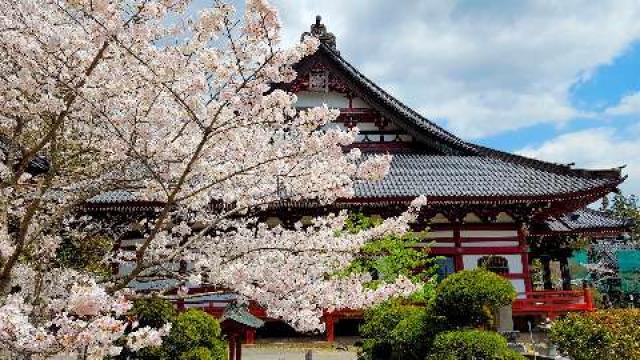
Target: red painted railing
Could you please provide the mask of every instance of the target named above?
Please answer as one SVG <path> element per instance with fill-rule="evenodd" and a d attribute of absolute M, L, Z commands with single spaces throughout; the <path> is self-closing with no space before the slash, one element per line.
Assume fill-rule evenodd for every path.
<path fill-rule="evenodd" d="M 513 304 L 513 313 L 515 316 L 530 315 L 542 315 L 553 319 L 558 316 L 570 312 L 593 311 L 596 309 L 593 300 L 591 289 L 585 287 L 583 290 L 567 291 L 536 291 L 523 293 L 519 294 L 521 298 L 516 299 Z"/>

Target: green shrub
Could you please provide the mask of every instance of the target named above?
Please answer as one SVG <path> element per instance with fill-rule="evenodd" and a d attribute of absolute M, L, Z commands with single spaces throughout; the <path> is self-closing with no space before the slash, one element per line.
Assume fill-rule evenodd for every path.
<path fill-rule="evenodd" d="M 525 360 L 523 356 L 512 350 L 508 347 L 506 339 L 499 334 L 491 331 L 475 330 L 459 330 L 440 333 L 442 334 L 437 335 L 430 350 L 430 355 L 425 359 L 433 360 Z"/>
<path fill-rule="evenodd" d="M 193 309 L 177 314 L 172 304 L 167 301 L 155 298 L 136 301 L 131 312 L 137 319 L 141 326 L 149 326 L 158 328 L 168 322 L 173 323 L 169 335 L 164 338 L 162 346 L 145 348 L 133 353 L 126 351 L 118 358 L 144 360 L 223 360 L 227 358 L 227 344 L 222 338 L 222 334 L 219 322 L 214 318 L 201 310 Z"/>
<path fill-rule="evenodd" d="M 482 269 L 460 271 L 447 277 L 436 289 L 436 295 L 433 305 L 434 314 L 445 316 L 452 328 L 476 327 L 481 326 L 492 326 L 494 317 L 499 308 L 511 304 L 515 297 L 516 293 L 510 281 L 492 272 Z"/>
<path fill-rule="evenodd" d="M 226 342 L 221 339 L 222 334 L 219 322 L 215 318 L 200 310 L 194 309 L 190 309 L 178 315 L 174 323 L 171 331 L 169 335 L 165 340 L 165 346 L 174 359 L 178 358 L 182 359 L 182 356 L 188 356 L 188 359 L 193 360 L 199 354 L 205 357 L 201 359 L 212 359 L 217 360 L 226 358 Z M 197 348 L 203 348 L 209 350 L 207 353 Z"/>
<path fill-rule="evenodd" d="M 406 304 L 398 300 L 392 300 L 373 307 L 365 311 L 363 325 L 359 328 L 363 338 L 362 359 L 368 360 L 423 359 L 425 352 L 436 333 L 443 327 L 441 318 L 430 316 L 425 307 Z"/>
<path fill-rule="evenodd" d="M 220 359 L 225 357 L 216 357 L 210 349 L 203 347 L 198 347 L 184 353 L 180 355 L 180 360 L 215 360 Z"/>
<path fill-rule="evenodd" d="M 571 314 L 553 324 L 550 333 L 550 338 L 558 347 L 560 351 L 568 355 L 575 360 L 623 360 L 640 359 L 640 310 L 634 309 L 617 309 L 613 310 L 598 311 L 591 313 Z"/>
<path fill-rule="evenodd" d="M 131 312 L 135 317 L 138 322 L 140 327 L 148 326 L 154 328 L 160 328 L 168 322 L 173 322 L 177 315 L 174 305 L 169 301 L 160 298 L 154 297 L 155 298 L 136 300 L 131 311 Z"/>

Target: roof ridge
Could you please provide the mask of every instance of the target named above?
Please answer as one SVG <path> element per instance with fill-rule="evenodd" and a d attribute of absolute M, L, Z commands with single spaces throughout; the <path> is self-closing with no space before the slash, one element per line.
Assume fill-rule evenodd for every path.
<path fill-rule="evenodd" d="M 321 43 L 319 48 L 325 51 L 341 64 L 346 67 L 353 73 L 367 86 L 372 87 L 389 102 L 399 110 L 406 113 L 413 118 L 414 122 L 417 120 L 422 123 L 415 123 L 420 127 L 426 126 L 432 130 L 437 137 L 446 142 L 452 143 L 453 146 L 461 147 L 466 150 L 474 150 L 473 145 L 468 143 L 422 115 L 389 93 L 370 79 L 340 55 L 338 51 L 323 43 Z"/>
<path fill-rule="evenodd" d="M 580 177 L 595 178 L 601 178 L 603 177 L 618 180 L 621 182 L 627 177 L 621 177 L 621 171 L 619 168 L 603 169 L 581 169 L 571 168 L 570 166 L 532 158 L 476 144 L 471 144 L 478 150 L 479 154 L 488 157 L 497 158 L 504 161 L 532 167 L 542 170 L 560 174 Z"/>

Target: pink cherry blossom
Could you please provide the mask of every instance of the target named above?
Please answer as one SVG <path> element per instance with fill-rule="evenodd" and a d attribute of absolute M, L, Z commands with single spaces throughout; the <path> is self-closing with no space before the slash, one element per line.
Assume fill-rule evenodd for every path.
<path fill-rule="evenodd" d="M 270 226 L 256 216 L 262 210 L 301 204 L 321 206 L 352 196 L 355 181 L 380 179 L 388 170 L 391 156 L 381 154 L 364 158 L 358 151 L 344 152 L 355 140 L 357 129 L 343 130 L 325 126 L 338 118 L 338 110 L 322 107 L 298 110 L 295 96 L 277 86 L 297 77 L 293 65 L 318 49 L 319 40 L 310 36 L 289 50 L 280 48 L 281 27 L 275 8 L 264 0 L 249 0 L 241 14 L 222 0 L 196 14 L 188 11 L 190 0 L 109 1 L 105 0 L 1 0 L 0 5 L 0 239 L 0 347 L 4 351 L 44 357 L 81 351 L 89 358 L 99 359 L 122 350 L 115 342 L 125 336 L 132 350 L 159 343 L 167 329 L 138 329 L 127 335 L 129 323 L 123 316 L 132 305 L 127 299 L 151 293 L 167 297 L 166 291 L 202 285 L 226 288 L 265 307 L 270 315 L 287 321 L 300 330 L 320 330 L 323 309 L 364 307 L 392 296 L 405 296 L 421 286 L 402 278 L 373 290 L 364 289 L 365 275 L 339 279 L 330 276 L 353 260 L 363 243 L 387 234 L 404 232 L 416 217 L 423 199 L 402 215 L 385 220 L 381 226 L 356 234 L 341 233 L 346 213 L 323 216 L 291 226 Z M 94 264 L 65 264 L 59 257 L 68 244 L 86 244 L 104 235 L 117 245 L 128 232 L 140 233 L 140 239 L 106 254 Z M 124 201 L 154 204 L 152 213 L 114 211 L 101 218 L 78 211 L 98 195 L 125 190 Z M 49 169 L 38 173 L 29 166 L 45 159 Z M 95 271 L 96 265 L 118 268 L 117 274 Z"/>

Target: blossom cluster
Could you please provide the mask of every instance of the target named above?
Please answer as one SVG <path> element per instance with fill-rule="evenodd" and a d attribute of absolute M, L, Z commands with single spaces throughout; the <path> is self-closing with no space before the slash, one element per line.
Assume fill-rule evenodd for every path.
<path fill-rule="evenodd" d="M 81 349 L 95 359 L 121 350 L 113 344 L 126 333 L 128 324 L 122 317 L 129 305 L 120 291 L 134 291 L 142 278 L 156 275 L 176 287 L 203 282 L 227 288 L 264 305 L 272 316 L 281 318 L 304 330 L 321 328 L 321 309 L 364 306 L 396 294 L 406 294 L 419 286 L 402 279 L 373 291 L 362 288 L 364 278 L 334 279 L 330 275 L 353 259 L 364 241 L 389 233 L 405 231 L 419 206 L 368 231 L 358 234 L 339 234 L 346 214 L 316 218 L 311 225 L 269 227 L 254 215 L 263 210 L 294 203 L 324 205 L 353 196 L 353 185 L 359 179 L 378 180 L 389 170 L 390 155 L 363 157 L 358 151 L 344 152 L 354 141 L 358 131 L 325 127 L 340 115 L 326 106 L 307 109 L 296 109 L 297 97 L 278 86 L 296 79 L 295 64 L 318 49 L 319 40 L 309 36 L 291 49 L 281 49 L 278 12 L 265 0 L 248 0 L 243 15 L 222 0 L 194 15 L 187 0 L 28 0 L 0 2 L 0 241 L 0 345 L 4 350 L 44 356 Z M 84 249 L 93 237 L 109 235 L 115 247 L 120 235 L 94 217 L 78 217 L 77 212 L 101 194 L 127 190 L 127 201 L 155 204 L 157 211 L 143 221 L 133 216 L 128 226 L 142 234 L 134 249 L 121 249 L 90 264 L 69 260 L 69 249 Z M 142 328 L 132 332 L 127 342 L 133 350 L 158 343 L 168 330 Z M 98 264 L 128 270 L 110 273 L 95 270 Z M 87 252 L 101 254 L 96 247 Z"/>

